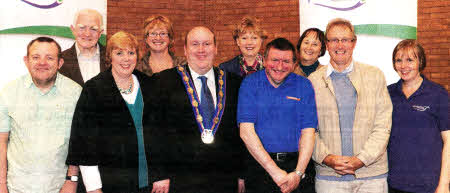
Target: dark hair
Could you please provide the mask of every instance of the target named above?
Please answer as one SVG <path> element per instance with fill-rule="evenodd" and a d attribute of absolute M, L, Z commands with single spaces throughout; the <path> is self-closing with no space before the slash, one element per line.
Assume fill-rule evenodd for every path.
<path fill-rule="evenodd" d="M 426 65 L 426 57 L 425 52 L 423 48 L 417 41 L 418 40 L 410 39 L 405 39 L 398 43 L 394 49 L 392 57 L 392 59 L 394 70 L 396 70 L 395 67 L 395 57 L 399 51 L 407 51 L 412 50 L 416 59 L 419 61 L 419 72 L 421 72 L 425 69 Z"/>
<path fill-rule="evenodd" d="M 46 37 L 42 36 L 40 37 L 39 37 L 30 41 L 27 46 L 27 56 L 29 56 L 29 50 L 33 43 L 38 42 L 54 43 L 57 47 L 58 51 L 57 58 L 58 56 L 58 61 L 61 57 L 61 48 L 59 44 L 53 39 L 49 37 Z"/>
<path fill-rule="evenodd" d="M 321 44 L 321 48 L 319 57 L 324 56 L 324 55 L 326 51 L 326 38 L 324 34 L 324 32 L 317 28 L 310 28 L 303 32 L 298 41 L 297 46 L 297 51 L 300 51 L 301 44 L 303 40 L 307 35 L 311 33 L 315 33 L 316 37 L 320 42 Z"/>
<path fill-rule="evenodd" d="M 271 48 L 273 48 L 284 51 L 292 51 L 293 57 L 293 62 L 295 63 L 297 60 L 296 55 L 296 51 L 294 45 L 288 40 L 284 38 L 276 38 L 267 44 L 264 52 L 264 56 L 266 59 Z"/>

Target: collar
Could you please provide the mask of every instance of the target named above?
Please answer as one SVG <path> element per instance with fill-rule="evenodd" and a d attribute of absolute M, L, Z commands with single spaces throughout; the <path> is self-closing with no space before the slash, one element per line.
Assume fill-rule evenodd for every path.
<path fill-rule="evenodd" d="M 81 53 L 79 48 L 76 42 L 75 43 L 75 48 L 77 57 L 79 57 Z M 97 42 L 96 47 L 96 51 L 94 55 L 95 56 L 99 56 L 100 54 L 100 47 Z"/>
<path fill-rule="evenodd" d="M 30 74 L 28 73 L 25 78 L 24 80 L 24 84 L 25 88 L 31 88 L 33 86 L 37 88 L 38 88 L 34 83 Z M 61 86 L 62 76 L 59 72 L 57 72 L 55 81 L 51 89 L 50 90 L 54 89 L 52 88 L 57 88 Z"/>
<path fill-rule="evenodd" d="M 305 67 L 306 68 L 310 67 L 317 66 L 319 65 L 319 61 L 317 60 L 316 62 L 309 66 L 304 66 L 299 60 L 298 65 L 301 67 Z"/>
<path fill-rule="evenodd" d="M 324 77 L 329 77 L 332 73 L 333 72 L 337 72 L 339 71 L 335 70 L 331 64 L 332 63 L 328 63 L 327 67 L 326 76 Z M 352 60 L 349 66 L 345 69 L 344 70 L 344 71 L 338 73 L 349 73 L 353 71 L 354 65 L 354 61 Z"/>
<path fill-rule="evenodd" d="M 214 81 L 214 71 L 212 67 L 206 74 L 202 75 L 200 75 L 193 70 L 192 69 L 189 65 L 187 65 L 191 74 L 192 79 L 193 81 L 198 80 L 196 79 L 200 76 L 206 76 L 208 80 L 210 80 Z"/>
<path fill-rule="evenodd" d="M 429 80 L 422 74 L 419 75 L 423 78 L 423 80 L 421 84 L 417 90 L 408 98 L 412 98 L 410 97 L 415 96 L 420 94 L 424 91 L 423 90 L 427 88 L 428 84 L 430 84 Z M 404 96 L 402 89 L 403 80 L 401 79 L 396 83 L 395 84 L 395 89 L 397 93 Z"/>

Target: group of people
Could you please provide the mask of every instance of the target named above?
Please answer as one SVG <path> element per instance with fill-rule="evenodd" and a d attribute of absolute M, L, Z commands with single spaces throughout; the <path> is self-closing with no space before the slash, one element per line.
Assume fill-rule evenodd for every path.
<path fill-rule="evenodd" d="M 102 15 L 90 8 L 77 12 L 71 29 L 75 37 L 75 44 L 64 52 L 52 38 L 40 37 L 29 42 L 24 60 L 29 73 L 8 84 L 0 93 L 0 193 L 54 193 L 95 192 L 130 193 L 136 192 L 166 193 L 171 192 L 194 193 L 334 192 L 406 193 L 410 192 L 449 193 L 450 165 L 448 119 L 448 91 L 420 75 L 426 65 L 425 52 L 416 40 L 403 40 L 395 47 L 392 58 L 393 66 L 401 78 L 397 83 L 387 86 L 382 72 L 378 68 L 352 60 L 357 39 L 354 28 L 348 20 L 337 18 L 327 23 L 326 34 L 317 28 L 307 29 L 300 37 L 296 47 L 285 38 L 277 38 L 267 43 L 263 55 L 259 52 L 267 35 L 254 17 L 244 17 L 232 33 L 241 54 L 217 67 L 213 63 L 218 50 L 215 34 L 204 26 L 193 27 L 185 36 L 184 57 L 175 56 L 170 50 L 174 42 L 173 25 L 167 17 L 159 15 L 150 17 L 144 21 L 144 42 L 140 43 L 134 35 L 121 31 L 110 36 L 105 47 L 97 42 L 103 30 Z M 329 64 L 319 64 L 318 58 L 324 55 L 327 49 L 330 56 Z"/>

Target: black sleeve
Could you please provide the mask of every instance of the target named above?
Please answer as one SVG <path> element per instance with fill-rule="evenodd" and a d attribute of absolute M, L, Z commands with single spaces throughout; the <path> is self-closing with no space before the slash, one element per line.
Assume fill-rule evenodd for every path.
<path fill-rule="evenodd" d="M 85 84 L 79 99 L 76 106 L 72 122 L 71 130 L 71 134 L 69 144 L 68 156 L 66 162 L 67 165 L 98 165 L 99 163 L 97 153 L 97 147 L 96 140 L 98 131 L 97 120 L 99 116 L 101 116 L 102 112 L 97 112 L 98 108 L 96 98 L 95 90 L 93 84 Z"/>
<path fill-rule="evenodd" d="M 147 154 L 147 160 L 149 172 L 149 179 L 150 183 L 166 179 L 171 178 L 167 164 L 167 159 L 168 151 L 166 145 L 168 140 L 165 131 L 166 124 L 165 119 L 165 108 L 167 93 L 165 93 L 165 89 L 160 80 L 161 80 L 160 74 L 155 74 L 145 83 L 147 99 L 143 99 L 146 101 L 145 105 L 147 110 L 144 114 L 144 132 Z"/>

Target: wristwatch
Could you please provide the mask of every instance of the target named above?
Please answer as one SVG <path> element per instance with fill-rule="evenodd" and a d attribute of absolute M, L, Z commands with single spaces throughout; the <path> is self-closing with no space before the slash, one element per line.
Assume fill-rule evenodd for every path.
<path fill-rule="evenodd" d="M 293 171 L 301 178 L 299 179 L 301 179 L 305 178 L 305 174 L 302 172 L 298 170 Z"/>
<path fill-rule="evenodd" d="M 66 176 L 66 180 L 69 180 L 73 182 L 78 182 L 78 176 Z"/>

